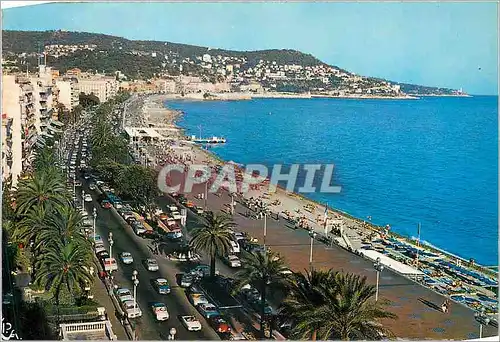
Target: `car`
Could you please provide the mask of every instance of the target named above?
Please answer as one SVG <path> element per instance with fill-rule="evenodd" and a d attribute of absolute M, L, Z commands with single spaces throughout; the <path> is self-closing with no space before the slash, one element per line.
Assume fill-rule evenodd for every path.
<path fill-rule="evenodd" d="M 240 253 L 240 248 L 239 244 L 235 241 L 234 240 L 230 240 L 231 250 L 232 253 L 236 254 Z"/>
<path fill-rule="evenodd" d="M 108 272 L 110 271 L 114 271 L 118 270 L 118 266 L 115 259 L 113 258 L 105 258 L 107 259 L 103 259 L 103 264 L 104 270 Z"/>
<path fill-rule="evenodd" d="M 89 184 L 89 188 L 91 191 L 95 191 L 97 189 L 96 184 L 92 183 Z"/>
<path fill-rule="evenodd" d="M 115 290 L 116 297 L 118 298 L 120 302 L 125 302 L 123 301 L 132 300 L 133 302 L 133 298 L 132 294 L 129 289 L 125 288 L 119 288 Z"/>
<path fill-rule="evenodd" d="M 185 273 L 181 275 L 180 286 L 185 288 L 189 287 L 193 284 L 194 280 L 194 279 L 193 275 Z"/>
<path fill-rule="evenodd" d="M 203 317 L 208 319 L 209 318 L 215 316 L 220 316 L 220 314 L 215 305 L 211 303 L 202 303 L 198 305 L 197 308 Z"/>
<path fill-rule="evenodd" d="M 168 219 L 168 215 L 166 213 L 162 212 L 161 211 L 158 215 L 158 218 L 163 221 L 163 220 L 167 220 Z"/>
<path fill-rule="evenodd" d="M 128 318 L 135 318 L 140 317 L 142 316 L 142 312 L 138 304 L 133 300 L 127 300 L 123 302 L 122 303 L 122 307 Z"/>
<path fill-rule="evenodd" d="M 229 324 L 220 316 L 211 316 L 209 320 L 210 325 L 214 328 L 214 330 L 220 333 L 229 333 L 231 332 L 231 328 Z"/>
<path fill-rule="evenodd" d="M 95 254 L 97 255 L 103 252 L 103 251 L 107 251 L 103 243 L 96 243 L 94 247 L 95 249 Z"/>
<path fill-rule="evenodd" d="M 181 316 L 180 319 L 181 323 L 185 326 L 188 331 L 201 331 L 202 327 L 200 322 L 197 320 L 195 316 L 191 315 L 183 315 L 185 316 Z"/>
<path fill-rule="evenodd" d="M 145 233 L 147 231 L 144 226 L 142 222 L 138 221 L 134 221 L 131 225 L 136 235 L 140 235 Z"/>
<path fill-rule="evenodd" d="M 210 275 L 210 268 L 209 266 L 204 264 L 201 264 L 197 266 L 190 271 L 191 274 L 200 276 L 201 277 Z"/>
<path fill-rule="evenodd" d="M 157 321 L 164 321 L 169 319 L 169 314 L 166 306 L 164 303 L 156 302 L 151 305 L 151 309 Z"/>
<path fill-rule="evenodd" d="M 241 260 L 235 255 L 227 255 L 224 260 L 230 267 L 235 268 L 241 267 Z"/>
<path fill-rule="evenodd" d="M 172 213 L 171 211 L 171 215 L 174 220 L 180 220 L 182 219 L 182 215 L 177 211 L 173 211 Z"/>
<path fill-rule="evenodd" d="M 167 207 L 170 213 L 174 212 L 175 211 L 179 211 L 179 210 L 176 205 L 170 205 Z"/>
<path fill-rule="evenodd" d="M 122 213 L 122 216 L 125 221 L 127 221 L 127 219 L 131 218 L 135 218 L 134 215 L 134 213 L 130 211 L 127 211 Z"/>
<path fill-rule="evenodd" d="M 133 263 L 133 258 L 131 254 L 132 253 L 126 252 L 122 252 L 124 253 L 121 253 L 120 257 L 123 263 L 128 265 Z"/>
<path fill-rule="evenodd" d="M 154 259 L 148 258 L 150 259 L 145 260 L 146 267 L 148 271 L 158 271 L 159 269 L 159 267 L 157 261 Z"/>
<path fill-rule="evenodd" d="M 112 207 L 111 203 L 107 200 L 103 200 L 101 203 L 101 207 L 106 209 L 110 209 Z"/>
<path fill-rule="evenodd" d="M 204 209 L 201 207 L 196 206 L 192 209 L 194 210 L 196 214 L 200 215 L 204 214 Z"/>
<path fill-rule="evenodd" d="M 96 254 L 96 255 L 99 260 L 103 260 L 109 258 L 110 258 L 110 256 L 107 250 L 103 250 L 97 253 Z"/>
<path fill-rule="evenodd" d="M 188 297 L 189 300 L 195 307 L 199 305 L 200 304 L 207 304 L 209 303 L 205 296 L 203 294 L 199 293 L 190 293 Z"/>
<path fill-rule="evenodd" d="M 77 187 L 81 187 L 82 185 L 81 181 L 77 180 L 75 182 L 75 186 Z"/>
<path fill-rule="evenodd" d="M 85 202 L 92 202 L 92 200 L 93 200 L 91 195 L 89 194 L 85 194 L 84 199 Z"/>
<path fill-rule="evenodd" d="M 87 180 L 91 179 L 90 178 L 90 175 L 86 173 L 84 175 L 84 179 Z M 83 166 L 85 164 L 82 163 L 81 165 Z"/>
<path fill-rule="evenodd" d="M 172 227 L 176 225 L 177 224 L 174 218 L 172 217 L 168 217 L 167 219 L 163 221 L 167 226 Z"/>
<path fill-rule="evenodd" d="M 167 280 L 163 278 L 158 278 L 154 280 L 154 286 L 158 293 L 161 294 L 167 294 L 171 292 L 171 289 L 169 284 Z"/>

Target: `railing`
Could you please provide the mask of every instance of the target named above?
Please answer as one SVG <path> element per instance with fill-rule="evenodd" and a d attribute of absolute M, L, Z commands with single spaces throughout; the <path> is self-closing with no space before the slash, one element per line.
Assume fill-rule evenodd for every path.
<path fill-rule="evenodd" d="M 68 340 L 68 333 L 81 333 L 101 331 L 105 333 L 109 340 L 114 340 L 118 339 L 112 330 L 112 326 L 109 320 L 105 320 L 107 321 L 95 322 L 76 323 L 64 324 L 60 324 L 60 330 L 63 340 Z"/>

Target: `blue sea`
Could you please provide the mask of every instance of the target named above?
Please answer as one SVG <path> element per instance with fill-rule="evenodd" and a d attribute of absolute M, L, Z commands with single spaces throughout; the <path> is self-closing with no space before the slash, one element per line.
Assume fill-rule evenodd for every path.
<path fill-rule="evenodd" d="M 430 97 L 417 100 L 296 99 L 258 99 L 246 101 L 167 102 L 168 107 L 181 110 L 185 113 L 178 123 L 187 130 L 187 134 L 199 136 L 200 132 L 204 136 L 224 136 L 229 142 L 212 150 L 222 158 L 244 164 L 259 163 L 269 165 L 280 163 L 334 163 L 335 169 L 332 184 L 342 186 L 339 194 L 313 192 L 306 196 L 364 219 L 371 215 L 373 223 L 381 225 L 390 224 L 392 230 L 409 237 L 417 236 L 417 224 L 421 222 L 421 240 L 465 258 L 473 258 L 481 264 L 497 265 L 498 258 L 498 98 L 493 96 L 479 96 L 469 98 L 448 97 L 444 98 Z"/>

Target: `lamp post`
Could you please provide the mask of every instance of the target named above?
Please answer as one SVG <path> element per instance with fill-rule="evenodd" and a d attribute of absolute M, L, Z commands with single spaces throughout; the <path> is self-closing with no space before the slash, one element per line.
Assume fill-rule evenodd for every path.
<path fill-rule="evenodd" d="M 204 209 L 206 212 L 207 208 L 207 204 L 208 190 L 208 179 L 205 183 L 205 187 L 204 200 Z"/>
<path fill-rule="evenodd" d="M 112 257 L 112 247 L 114 243 L 113 239 L 113 235 L 112 232 L 110 232 L 108 237 L 108 241 L 110 246 L 110 257 Z"/>
<path fill-rule="evenodd" d="M 82 188 L 82 212 L 85 212 L 85 199 L 84 201 L 85 196 L 85 192 Z"/>
<path fill-rule="evenodd" d="M 314 239 L 316 238 L 317 234 L 315 231 L 313 231 L 309 233 L 311 239 L 310 244 L 310 250 L 309 267 L 310 271 L 312 271 L 313 255 L 313 247 Z"/>
<path fill-rule="evenodd" d="M 95 207 L 93 209 L 93 236 L 94 242 L 93 240 L 94 244 L 96 240 L 96 225 L 97 211 Z"/>
<path fill-rule="evenodd" d="M 177 332 L 175 328 L 171 328 L 169 332 L 169 336 L 168 339 L 170 340 L 174 340 L 175 338 L 175 336 Z"/>
<path fill-rule="evenodd" d="M 376 261 L 373 265 L 377 273 L 376 278 L 376 291 L 375 300 L 378 301 L 379 285 L 379 280 L 380 272 L 382 272 L 384 268 L 384 266 L 381 262 L 381 261 L 380 257 L 376 259 Z"/>
<path fill-rule="evenodd" d="M 265 211 L 264 216 L 264 225 L 263 230 L 264 228 L 263 235 L 264 233 L 263 238 L 263 243 L 265 251 L 266 249 L 266 243 L 267 227 L 267 214 Z"/>
<path fill-rule="evenodd" d="M 483 308 L 482 306 L 481 310 L 475 313 L 475 318 L 476 320 L 479 324 L 479 337 L 481 340 L 482 336 L 483 325 L 488 325 L 490 321 L 490 318 L 486 315 L 484 306 Z"/>
<path fill-rule="evenodd" d="M 134 269 L 132 278 L 134 286 L 134 311 L 136 311 L 137 307 L 137 302 L 136 297 L 137 287 L 139 283 L 139 281 L 137 277 L 139 271 L 135 270 Z"/>
<path fill-rule="evenodd" d="M 76 180 L 75 178 L 77 177 L 74 177 L 73 180 L 73 199 L 75 203 L 76 201 Z"/>

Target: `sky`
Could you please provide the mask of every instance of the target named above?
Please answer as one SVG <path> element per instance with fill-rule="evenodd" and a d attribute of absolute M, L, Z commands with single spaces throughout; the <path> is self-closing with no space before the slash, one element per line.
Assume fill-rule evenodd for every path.
<path fill-rule="evenodd" d="M 2 10 L 3 30 L 55 30 L 82 31 L 108 34 L 133 39 L 166 41 L 237 50 L 282 49 L 294 49 L 311 54 L 325 62 L 364 76 L 382 77 L 394 81 L 441 87 L 460 88 L 471 94 L 498 94 L 498 4 L 493 2 L 449 3 L 445 2 L 417 3 L 392 2 L 364 3 L 340 3 L 332 2 L 310 3 L 297 2 L 287 3 L 270 2 L 234 3 L 53 3 Z"/>

